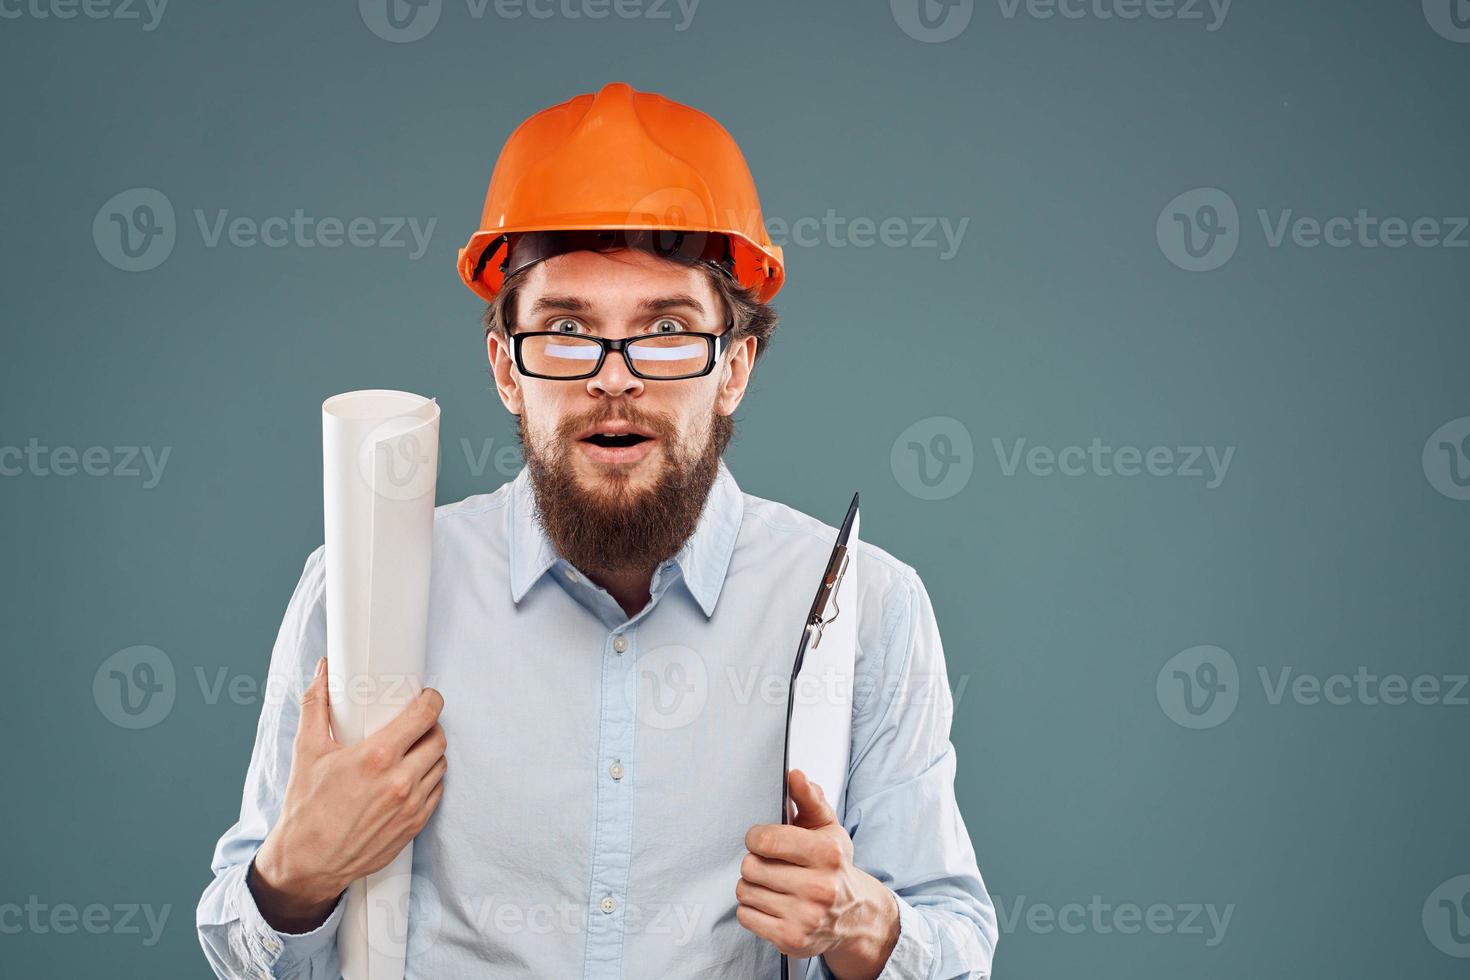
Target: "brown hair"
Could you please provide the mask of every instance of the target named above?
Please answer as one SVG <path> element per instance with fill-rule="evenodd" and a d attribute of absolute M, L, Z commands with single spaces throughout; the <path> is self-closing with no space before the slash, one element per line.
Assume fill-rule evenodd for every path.
<path fill-rule="evenodd" d="M 778 313 L 772 305 L 758 301 L 755 289 L 744 286 L 719 270 L 706 265 L 700 265 L 728 313 L 732 326 L 728 338 L 735 340 L 748 336 L 756 336 L 758 343 L 755 357 L 759 358 L 770 342 L 778 323 Z M 493 331 L 505 336 L 510 313 L 514 311 L 518 292 L 535 265 L 518 270 L 506 278 L 494 300 L 489 303 L 482 319 L 487 337 Z"/>

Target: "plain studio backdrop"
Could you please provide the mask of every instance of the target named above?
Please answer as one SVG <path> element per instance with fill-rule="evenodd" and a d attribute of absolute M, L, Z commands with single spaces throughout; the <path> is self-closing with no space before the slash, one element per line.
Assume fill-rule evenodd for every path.
<path fill-rule="evenodd" d="M 454 274 L 502 140 L 529 113 L 616 79 L 709 111 L 740 141 L 789 269 L 780 329 L 743 406 L 729 464 L 743 487 L 836 523 L 854 488 L 863 492 L 863 536 L 918 568 L 932 594 L 949 662 L 958 796 L 1001 919 L 997 977 L 1462 977 L 1470 942 L 1466 689 L 1470 561 L 1470 241 L 1465 98 L 1470 89 L 1470 20 L 1462 2 L 952 2 L 789 3 L 562 0 L 208 4 L 8 0 L 0 7 L 4 212 L 0 287 L 0 627 L 4 669 L 0 973 L 17 976 L 203 976 L 193 917 L 216 837 L 235 819 L 273 637 L 305 556 L 323 539 L 319 403 L 337 391 L 390 386 L 436 397 L 443 409 L 439 502 L 495 488 L 520 465 L 513 427 L 489 384 L 476 300 Z"/>

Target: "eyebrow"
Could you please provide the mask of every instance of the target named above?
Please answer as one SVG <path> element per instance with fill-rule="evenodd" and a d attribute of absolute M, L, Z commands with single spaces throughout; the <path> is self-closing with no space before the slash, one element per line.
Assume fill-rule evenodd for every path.
<path fill-rule="evenodd" d="M 593 307 L 588 301 L 579 297 L 570 295 L 550 295 L 537 298 L 531 306 L 527 316 L 532 319 L 545 312 L 589 313 Z M 638 307 L 640 313 L 657 313 L 677 309 L 687 309 L 698 315 L 704 315 L 706 311 L 703 305 L 695 298 L 687 294 L 675 294 L 667 296 L 644 300 Z"/>
<path fill-rule="evenodd" d="M 528 315 L 532 317 L 546 311 L 554 311 L 584 313 L 590 309 L 590 305 L 583 299 L 573 296 L 552 296 L 540 296 L 532 305 Z"/>

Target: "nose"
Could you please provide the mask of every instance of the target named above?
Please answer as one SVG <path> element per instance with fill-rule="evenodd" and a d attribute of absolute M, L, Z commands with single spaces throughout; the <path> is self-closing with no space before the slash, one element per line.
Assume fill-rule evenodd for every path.
<path fill-rule="evenodd" d="M 587 392 L 594 397 L 627 395 L 634 396 L 641 394 L 644 388 L 644 381 L 632 374 L 625 359 L 626 355 L 623 351 L 609 351 L 598 374 L 587 380 Z"/>

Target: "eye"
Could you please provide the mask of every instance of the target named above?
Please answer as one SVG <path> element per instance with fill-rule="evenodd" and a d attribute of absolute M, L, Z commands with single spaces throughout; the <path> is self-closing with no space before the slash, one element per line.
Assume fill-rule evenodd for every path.
<path fill-rule="evenodd" d="M 549 331 L 561 333 L 578 333 L 583 331 L 584 327 L 580 322 L 570 318 L 563 318 L 553 322 L 549 327 Z"/>
<path fill-rule="evenodd" d="M 679 321 L 671 318 L 661 318 L 652 325 L 651 333 L 662 334 L 682 332 L 686 330 L 685 326 Z"/>

